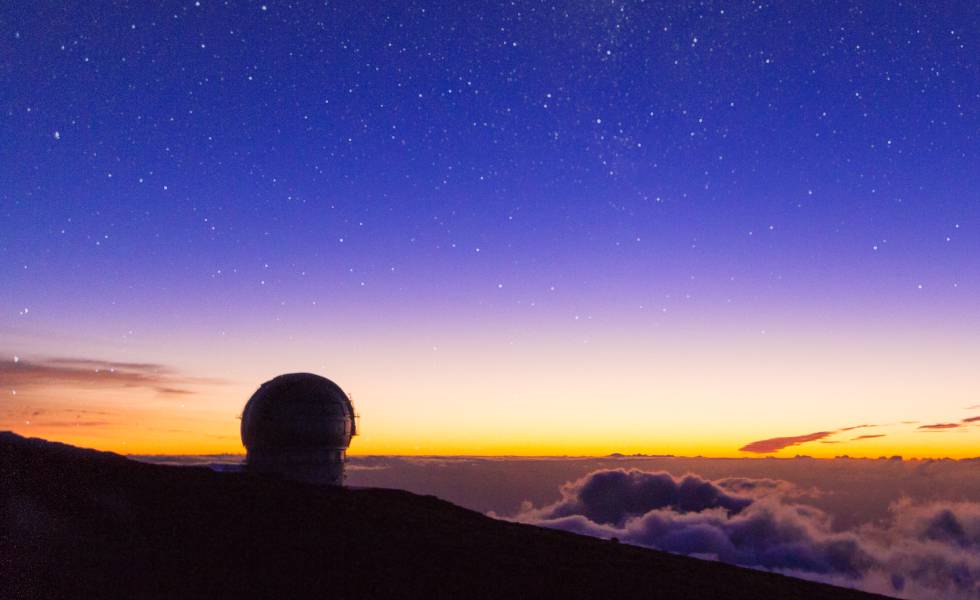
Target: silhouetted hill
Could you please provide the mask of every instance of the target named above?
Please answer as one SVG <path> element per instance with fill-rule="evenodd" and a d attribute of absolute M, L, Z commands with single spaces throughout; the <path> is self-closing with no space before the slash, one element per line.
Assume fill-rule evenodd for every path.
<path fill-rule="evenodd" d="M 869 594 L 562 532 L 496 520 L 435 498 L 390 489 L 324 489 L 237 473 L 218 473 L 205 468 L 160 466 L 135 462 L 118 456 L 0 432 L 0 596 L 7 598 L 82 598 L 105 597 L 148 598 L 524 598 L 763 599 L 862 600 L 876 597 Z"/>

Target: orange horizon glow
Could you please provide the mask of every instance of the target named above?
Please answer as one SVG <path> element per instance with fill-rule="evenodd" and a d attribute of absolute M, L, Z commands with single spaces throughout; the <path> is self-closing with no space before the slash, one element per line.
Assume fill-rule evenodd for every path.
<path fill-rule="evenodd" d="M 637 335 L 596 333 L 584 343 L 560 329 L 523 336 L 513 333 L 403 330 L 396 338 L 382 332 L 338 332 L 328 345 L 314 334 L 298 334 L 274 356 L 265 351 L 274 341 L 243 336 L 203 345 L 190 338 L 171 340 L 172 347 L 205 349 L 169 357 L 154 347 L 130 347 L 114 373 L 94 360 L 64 360 L 69 368 L 52 363 L 51 356 L 84 356 L 89 343 L 61 344 L 56 354 L 49 345 L 24 341 L 18 364 L 0 371 L 0 430 L 124 454 L 241 454 L 238 415 L 258 384 L 282 372 L 309 371 L 329 376 L 351 395 L 361 419 L 361 433 L 351 444 L 350 455 L 419 455 L 604 456 L 612 453 L 718 457 L 793 456 L 873 458 L 896 455 L 908 458 L 971 458 L 980 455 L 980 421 L 966 422 L 980 413 L 979 344 L 967 335 L 902 333 L 865 326 L 857 334 L 785 327 L 774 332 L 711 332 L 695 328 Z M 838 433 L 768 454 L 741 452 L 743 446 L 758 441 L 827 431 Z M 956 423 L 955 429 L 921 430 L 921 425 Z M 99 352 L 102 361 L 118 358 L 119 352 Z"/>
<path fill-rule="evenodd" d="M 620 445 L 609 444 L 604 436 L 570 442 L 560 436 L 529 441 L 517 437 L 503 438 L 488 432 L 471 432 L 422 444 L 403 432 L 378 430 L 380 423 L 371 432 L 354 438 L 348 453 L 353 456 L 387 455 L 416 456 L 602 457 L 612 454 L 720 458 L 790 458 L 801 455 L 824 459 L 846 455 L 852 458 L 873 459 L 898 455 L 906 459 L 975 458 L 979 456 L 975 443 L 977 431 L 971 428 L 956 432 L 933 434 L 917 430 L 914 425 L 883 426 L 875 429 L 886 437 L 853 441 L 844 433 L 827 439 L 836 443 L 810 442 L 792 446 L 770 453 L 741 452 L 737 449 L 750 440 L 742 436 L 715 437 L 709 440 L 695 441 L 664 435 L 654 444 L 635 437 L 624 437 Z M 207 420 L 215 426 L 203 432 L 155 427 L 147 428 L 138 420 L 133 423 L 119 422 L 99 427 L 97 431 L 88 431 L 92 427 L 61 424 L 52 428 L 42 422 L 11 426 L 10 431 L 28 437 L 36 437 L 83 447 L 123 454 L 172 455 L 245 454 L 238 433 L 238 420 L 232 417 L 232 423 Z M 937 444 L 939 435 L 943 437 L 942 445 Z"/>
<path fill-rule="evenodd" d="M 869 446 L 843 443 L 830 446 L 831 450 L 822 449 L 815 444 L 802 445 L 768 454 L 732 451 L 724 444 L 720 443 L 715 446 L 704 446 L 700 452 L 691 451 L 688 446 L 673 452 L 667 450 L 649 449 L 604 450 L 596 446 L 569 446 L 542 444 L 525 445 L 515 442 L 480 445 L 486 452 L 475 452 L 463 445 L 428 446 L 424 449 L 401 444 L 363 445 L 356 437 L 348 452 L 349 456 L 398 456 L 536 458 L 601 458 L 616 453 L 629 457 L 633 455 L 654 457 L 667 456 L 683 458 L 750 459 L 792 459 L 798 455 L 818 459 L 832 459 L 844 456 L 854 459 L 875 459 L 899 456 L 906 460 L 951 459 L 955 460 L 980 458 L 976 447 L 969 443 L 947 446 L 947 451 L 937 455 L 935 445 L 921 444 L 899 448 L 893 444 Z M 127 455 L 191 456 L 196 455 L 245 455 L 242 445 L 201 440 L 191 443 L 185 438 L 140 437 L 132 439 L 121 433 L 118 439 L 107 439 L 107 436 L 25 427 L 12 428 L 13 433 L 81 447 Z"/>

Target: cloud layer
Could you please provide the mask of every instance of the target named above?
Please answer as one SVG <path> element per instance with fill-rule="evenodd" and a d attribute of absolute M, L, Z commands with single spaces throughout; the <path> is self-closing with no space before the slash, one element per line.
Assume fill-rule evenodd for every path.
<path fill-rule="evenodd" d="M 80 358 L 48 358 L 36 360 L 17 360 L 0 362 L 0 387 L 17 390 L 53 386 L 67 386 L 79 388 L 148 388 L 165 395 L 186 395 L 194 393 L 185 386 L 197 383 L 216 383 L 216 381 L 183 376 L 167 366 L 157 364 L 102 361 Z"/>
<path fill-rule="evenodd" d="M 822 431 L 804 435 L 773 438 L 752 442 L 738 449 L 743 452 L 762 453 L 772 453 L 784 448 L 822 439 L 837 433 L 837 431 Z"/>
<path fill-rule="evenodd" d="M 759 454 L 769 454 L 777 452 L 785 448 L 817 441 L 823 444 L 839 444 L 841 440 L 826 439 L 838 434 L 861 429 L 882 427 L 882 425 L 872 424 L 861 424 L 828 431 L 822 431 L 801 435 L 770 438 L 751 442 L 741 447 L 738 451 Z M 966 427 L 971 423 L 980 421 L 980 417 L 963 418 L 960 422 L 949 422 L 920 425 L 915 429 L 922 433 L 937 433 Z M 849 441 L 859 441 L 886 437 L 887 434 L 869 434 L 852 437 Z M 918 424 L 918 421 L 902 421 L 897 425 L 907 425 Z M 968 410 L 978 407 L 967 407 Z"/>
<path fill-rule="evenodd" d="M 786 482 L 769 479 L 730 478 L 710 481 L 692 473 L 679 478 L 664 472 L 615 469 L 596 471 L 563 486 L 559 502 L 539 508 L 528 505 L 516 516 L 517 520 L 679 553 L 911 598 L 977 598 L 980 593 L 980 503 L 937 502 L 922 504 L 900 501 L 891 505 L 886 522 L 861 526 L 848 531 L 835 530 L 828 514 L 801 501 L 807 495 Z"/>

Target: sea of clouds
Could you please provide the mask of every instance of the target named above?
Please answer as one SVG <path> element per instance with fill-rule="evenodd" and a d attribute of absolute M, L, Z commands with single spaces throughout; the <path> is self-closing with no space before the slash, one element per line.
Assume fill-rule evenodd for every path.
<path fill-rule="evenodd" d="M 975 599 L 980 597 L 980 504 L 968 502 L 934 502 L 918 504 L 904 498 L 889 505 L 887 518 L 846 531 L 834 530 L 829 514 L 802 501 L 814 490 L 799 490 L 791 483 L 771 479 L 727 478 L 711 481 L 691 473 L 682 476 L 632 469 L 599 469 L 563 486 L 559 501 L 537 508 L 528 502 L 513 519 L 518 521 L 683 554 L 893 595 L 919 599 Z"/>
<path fill-rule="evenodd" d="M 635 456 L 564 458 L 351 456 L 347 464 L 349 486 L 390 487 L 439 496 L 460 505 L 498 517 L 698 557 L 916 600 L 980 600 L 980 460 L 818 459 L 729 459 Z M 242 456 L 139 457 L 143 460 L 176 464 L 219 464 L 224 468 L 235 468 Z"/>

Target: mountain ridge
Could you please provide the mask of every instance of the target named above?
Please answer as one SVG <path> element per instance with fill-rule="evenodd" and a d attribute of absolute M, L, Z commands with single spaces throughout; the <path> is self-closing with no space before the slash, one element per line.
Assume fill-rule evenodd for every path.
<path fill-rule="evenodd" d="M 6 534 L 0 534 L 0 572 L 6 572 L 4 597 L 270 598 L 562 598 L 729 599 L 869 600 L 883 596 L 537 527 L 498 520 L 436 498 L 398 490 L 374 488 L 323 488 L 244 473 L 219 473 L 203 467 L 178 467 L 141 463 L 113 454 L 0 432 L 0 508 Z"/>

